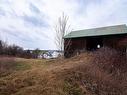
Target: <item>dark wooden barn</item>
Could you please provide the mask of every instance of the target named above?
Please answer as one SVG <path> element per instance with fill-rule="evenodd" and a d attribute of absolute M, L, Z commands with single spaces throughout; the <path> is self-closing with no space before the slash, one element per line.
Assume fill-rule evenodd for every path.
<path fill-rule="evenodd" d="M 117 25 L 115 26 L 110 26 L 98 28 L 88 29 L 85 30 L 73 31 L 65 36 L 64 39 L 64 56 L 66 57 L 70 57 L 75 54 L 81 52 L 88 50 L 91 51 L 95 50 L 102 47 L 108 47 L 124 51 L 126 51 L 127 43 L 127 26 L 125 25 Z"/>

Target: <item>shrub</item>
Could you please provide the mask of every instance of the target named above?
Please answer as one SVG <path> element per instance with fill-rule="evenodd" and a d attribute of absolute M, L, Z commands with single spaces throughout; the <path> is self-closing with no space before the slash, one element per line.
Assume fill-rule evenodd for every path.
<path fill-rule="evenodd" d="M 65 75 L 67 75 L 65 79 L 68 83 L 66 86 L 67 90 L 66 91 L 70 93 L 74 92 L 75 94 L 75 91 L 77 95 L 82 95 L 81 93 L 86 91 L 86 93 L 90 92 L 94 94 L 95 95 L 127 95 L 126 89 L 127 81 L 126 83 L 127 77 L 127 72 L 126 68 L 127 66 L 125 60 L 125 55 L 118 51 L 117 50 L 105 47 L 102 48 L 96 51 L 91 52 L 87 52 L 78 56 L 71 58 L 71 60 L 76 61 L 78 61 L 78 66 L 74 67 L 67 71 Z M 83 89 L 78 89 L 81 88 Z"/>
<path fill-rule="evenodd" d="M 126 67 L 127 67 L 126 63 L 125 56 L 121 51 L 117 51 L 117 50 L 105 47 L 104 47 L 100 49 L 91 53 L 92 59 L 91 58 L 91 63 L 87 65 L 88 72 L 87 70 L 89 77 L 92 77 L 92 80 L 96 81 L 96 82 L 98 86 L 99 94 L 102 95 L 126 95 L 127 93 L 125 90 L 126 88 L 127 83 L 126 82 L 127 76 L 126 78 L 127 72 Z"/>
<path fill-rule="evenodd" d="M 98 67 L 103 69 L 104 70 L 108 71 L 110 73 L 114 73 L 118 71 L 122 71 L 121 72 L 126 70 L 125 67 L 127 66 L 125 60 L 126 62 L 125 57 L 125 55 L 121 52 L 114 49 L 109 48 L 105 47 L 104 47 L 100 49 L 99 50 L 94 52 L 93 55 L 93 62 L 92 63 L 98 66 Z"/>

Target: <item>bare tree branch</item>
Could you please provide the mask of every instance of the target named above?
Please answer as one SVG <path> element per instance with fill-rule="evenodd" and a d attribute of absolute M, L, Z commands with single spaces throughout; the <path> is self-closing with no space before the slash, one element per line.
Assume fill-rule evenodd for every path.
<path fill-rule="evenodd" d="M 69 30 L 70 26 L 68 24 L 68 18 L 69 20 L 68 16 L 66 16 L 63 12 L 63 15 L 62 16 L 58 18 L 58 22 L 56 26 L 55 27 L 55 34 L 56 32 L 55 37 L 55 43 L 57 47 L 57 49 L 63 51 L 64 49 L 64 41 L 63 37 L 70 32 Z"/>

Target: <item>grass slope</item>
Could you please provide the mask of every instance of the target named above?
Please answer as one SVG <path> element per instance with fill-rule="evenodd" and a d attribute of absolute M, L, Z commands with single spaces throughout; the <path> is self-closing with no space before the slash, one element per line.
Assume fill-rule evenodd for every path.
<path fill-rule="evenodd" d="M 74 57 L 70 59 L 66 59 L 46 60 L 26 59 L 23 59 L 17 58 L 11 62 L 16 62 L 16 69 L 10 70 L 12 71 L 8 74 L 0 77 L 0 95 L 126 95 L 127 93 L 126 84 L 126 74 L 124 71 L 124 75 L 112 73 L 110 73 L 97 65 L 93 64 L 94 60 L 94 63 L 98 63 L 97 60 L 95 61 L 93 56 L 97 54 L 86 53 L 81 55 Z M 108 63 L 108 58 L 107 61 Z M 9 62 L 11 61 L 10 59 Z"/>

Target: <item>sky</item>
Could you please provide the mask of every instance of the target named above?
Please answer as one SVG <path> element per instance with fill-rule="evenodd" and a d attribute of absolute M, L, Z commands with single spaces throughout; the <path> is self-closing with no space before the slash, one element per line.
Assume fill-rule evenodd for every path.
<path fill-rule="evenodd" d="M 20 46 L 26 49 L 34 49 L 36 48 L 49 50 L 50 49 L 56 49 L 54 38 L 55 36 L 55 32 L 54 27 L 57 23 L 58 18 L 64 13 L 65 15 L 69 17 L 68 24 L 69 25 L 71 30 L 79 30 L 91 28 L 107 26 L 114 25 L 127 24 L 127 0 L 0 0 L 0 39 L 5 41 L 9 44 L 15 44 Z"/>

